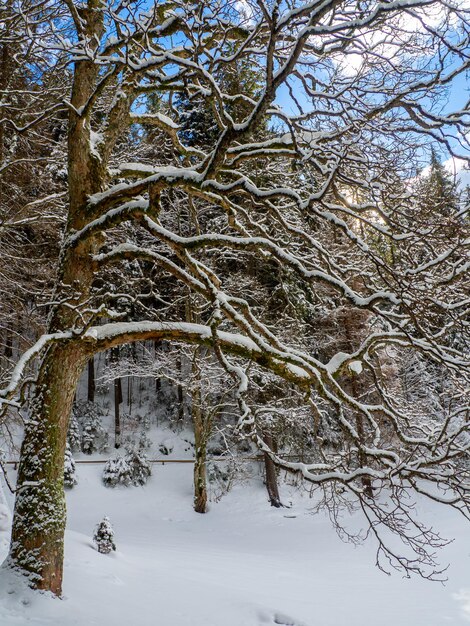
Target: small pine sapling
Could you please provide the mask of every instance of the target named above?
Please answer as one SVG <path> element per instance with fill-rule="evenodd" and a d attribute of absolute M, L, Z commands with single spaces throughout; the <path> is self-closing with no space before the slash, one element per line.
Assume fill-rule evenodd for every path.
<path fill-rule="evenodd" d="M 93 536 L 93 540 L 97 547 L 98 551 L 103 554 L 108 554 L 112 551 L 116 551 L 116 547 L 114 541 L 114 531 L 111 524 L 109 519 L 106 515 L 101 522 L 96 526 L 95 531 Z"/>

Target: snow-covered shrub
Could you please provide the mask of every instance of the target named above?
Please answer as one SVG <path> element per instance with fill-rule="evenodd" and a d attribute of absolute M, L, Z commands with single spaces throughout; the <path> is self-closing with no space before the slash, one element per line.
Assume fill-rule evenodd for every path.
<path fill-rule="evenodd" d="M 73 488 L 77 483 L 76 472 L 76 468 L 75 464 L 69 444 L 68 442 L 66 445 L 64 461 L 64 488 Z"/>
<path fill-rule="evenodd" d="M 151 467 L 144 452 L 140 449 L 130 448 L 124 457 L 118 456 L 111 459 L 106 463 L 103 472 L 102 479 L 104 484 L 109 487 L 114 487 L 118 485 L 131 486 L 129 485 L 141 486 L 146 483 L 151 474 Z"/>
<path fill-rule="evenodd" d="M 125 458 L 131 470 L 131 476 L 132 484 L 136 486 L 142 486 L 146 483 L 152 472 L 150 463 L 148 461 L 146 456 L 141 449 L 134 450 L 128 452 Z"/>
<path fill-rule="evenodd" d="M 107 554 L 111 552 L 117 550 L 114 541 L 114 531 L 109 519 L 106 515 L 101 522 L 97 525 L 93 536 L 93 540 L 96 545 L 99 552 L 103 554 Z"/>
<path fill-rule="evenodd" d="M 116 456 L 116 457 L 109 459 L 105 465 L 103 470 L 102 479 L 105 486 L 112 487 L 119 485 L 128 486 L 132 484 L 132 469 L 127 460 L 127 458 L 120 456 Z"/>

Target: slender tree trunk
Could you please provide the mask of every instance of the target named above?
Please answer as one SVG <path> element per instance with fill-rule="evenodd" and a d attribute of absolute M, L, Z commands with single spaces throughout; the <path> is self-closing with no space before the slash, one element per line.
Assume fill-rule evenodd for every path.
<path fill-rule="evenodd" d="M 191 411 L 194 429 L 195 445 L 194 484 L 194 510 L 199 513 L 206 513 L 208 496 L 207 491 L 206 460 L 207 456 L 207 443 L 209 439 L 211 428 L 211 421 L 210 417 L 203 407 L 202 399 L 200 362 L 202 357 L 201 348 L 195 348 L 192 365 L 192 376 Z"/>
<path fill-rule="evenodd" d="M 265 472 L 266 480 L 266 487 L 271 506 L 278 508 L 283 506 L 281 501 L 279 492 L 276 468 L 275 464 L 267 453 L 264 453 Z M 267 446 L 268 445 L 271 450 L 276 451 L 276 446 L 271 434 L 263 433 L 263 439 Z"/>
<path fill-rule="evenodd" d="M 113 388 L 114 386 L 114 419 L 115 447 L 118 450 L 121 446 L 121 427 L 120 410 L 120 406 L 123 400 L 122 389 L 122 385 L 121 378 L 115 378 Z M 111 358 L 114 363 L 117 363 L 119 359 L 119 348 L 113 348 L 111 352 Z"/>
<path fill-rule="evenodd" d="M 206 467 L 207 445 L 207 429 L 202 408 L 200 403 L 201 399 L 200 389 L 193 391 L 192 414 L 194 428 L 195 446 L 194 481 L 194 510 L 199 513 L 206 513 L 207 509 L 207 490 Z"/>
<path fill-rule="evenodd" d="M 177 386 L 177 398 L 178 410 L 177 419 L 179 423 L 182 423 L 184 419 L 184 395 L 183 388 L 182 384 L 178 383 Z M 180 355 L 178 355 L 176 365 L 179 375 L 180 380 L 182 377 L 182 360 Z"/>
<path fill-rule="evenodd" d="M 366 323 L 363 311 L 351 311 L 345 318 L 344 323 L 345 335 L 348 342 L 348 347 L 352 353 L 356 348 L 356 344 Z M 353 397 L 360 401 L 361 395 L 365 390 L 364 373 L 361 381 L 355 372 L 350 372 L 349 386 Z M 365 475 L 362 479 L 363 490 L 367 497 L 373 498 L 374 494 L 371 479 Z M 365 439 L 365 434 L 363 420 L 362 416 L 358 414 L 356 417 L 356 426 L 359 437 L 363 442 Z M 368 459 L 362 450 L 359 450 L 358 457 L 359 463 L 361 467 L 366 467 L 368 463 Z"/>
<path fill-rule="evenodd" d="M 374 493 L 371 478 L 365 475 L 362 479 L 363 489 L 364 487 L 364 492 L 368 498 L 374 498 Z M 364 428 L 362 418 L 359 414 L 356 418 L 356 426 L 358 434 L 360 439 L 364 441 Z M 359 386 L 354 378 L 355 374 L 353 372 L 352 377 L 353 375 L 351 386 L 354 397 L 359 399 Z M 367 467 L 367 458 L 361 449 L 359 452 L 359 462 L 361 467 Z"/>
<path fill-rule="evenodd" d="M 122 401 L 122 393 L 121 378 L 114 379 L 114 421 L 115 443 L 114 447 L 118 450 L 121 446 L 121 428 L 120 409 L 120 405 Z"/>
<path fill-rule="evenodd" d="M 88 375 L 87 394 L 87 398 L 88 402 L 94 402 L 95 398 L 95 388 L 96 390 L 95 382 L 95 370 L 94 357 L 92 356 L 88 362 Z"/>

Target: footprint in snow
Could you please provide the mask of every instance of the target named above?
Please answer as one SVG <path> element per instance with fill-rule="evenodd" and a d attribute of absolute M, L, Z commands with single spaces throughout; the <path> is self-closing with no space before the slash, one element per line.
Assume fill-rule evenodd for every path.
<path fill-rule="evenodd" d="M 277 625 L 284 626 L 306 626 L 306 624 L 299 622 L 296 620 L 283 614 L 277 613 L 276 613 L 273 618 L 273 623 Z"/>

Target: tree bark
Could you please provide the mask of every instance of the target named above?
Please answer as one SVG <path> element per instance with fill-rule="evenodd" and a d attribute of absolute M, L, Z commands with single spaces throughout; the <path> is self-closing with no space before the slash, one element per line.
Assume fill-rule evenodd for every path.
<path fill-rule="evenodd" d="M 33 587 L 60 595 L 62 584 L 63 543 L 66 515 L 63 481 L 64 456 L 68 423 L 76 387 L 87 357 L 76 343 L 52 346 L 42 362 L 22 445 L 17 485 L 10 553 L 7 564 L 27 577 Z"/>
<path fill-rule="evenodd" d="M 271 506 L 278 508 L 283 507 L 280 497 L 277 478 L 276 467 L 270 456 L 266 453 L 264 453 L 265 472 L 266 482 L 266 488 Z M 271 450 L 275 451 L 276 447 L 274 440 L 271 434 L 265 433 L 263 435 L 263 439 L 266 444 Z"/>
<path fill-rule="evenodd" d="M 201 405 L 193 401 L 196 399 L 193 394 L 192 416 L 194 426 L 195 448 L 194 479 L 194 510 L 198 513 L 206 513 L 207 509 L 207 502 L 208 498 L 207 493 L 206 463 L 207 451 L 207 430 Z M 200 390 L 196 395 L 200 402 Z"/>
<path fill-rule="evenodd" d="M 206 460 L 207 456 L 207 443 L 210 435 L 211 423 L 210 419 L 203 407 L 201 385 L 201 376 L 200 361 L 202 357 L 202 352 L 200 347 L 196 347 L 193 355 L 192 366 L 191 412 L 193 423 L 195 442 L 194 485 L 194 510 L 198 513 L 206 513 L 208 497 L 207 490 Z"/>

